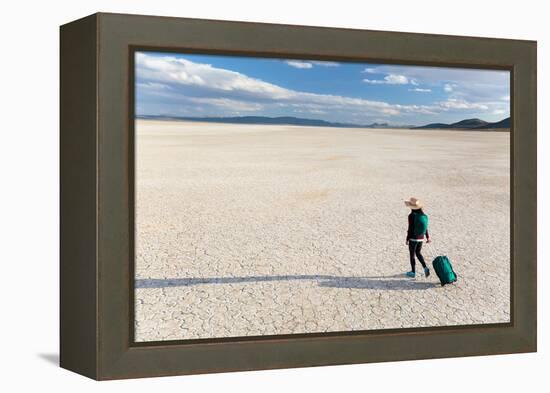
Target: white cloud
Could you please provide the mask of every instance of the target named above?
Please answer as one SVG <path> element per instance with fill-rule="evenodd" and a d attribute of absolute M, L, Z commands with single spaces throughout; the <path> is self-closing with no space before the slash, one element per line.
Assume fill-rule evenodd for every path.
<path fill-rule="evenodd" d="M 417 92 L 421 92 L 425 93 L 433 91 L 431 89 L 421 88 L 414 88 L 412 89 L 407 89 L 410 91 Z"/>
<path fill-rule="evenodd" d="M 510 101 L 510 95 L 507 95 L 500 97 L 500 100 L 508 102 Z"/>
<path fill-rule="evenodd" d="M 370 84 L 385 84 L 388 83 L 384 80 L 375 80 L 367 79 L 363 79 L 363 82 Z"/>
<path fill-rule="evenodd" d="M 387 102 L 327 94 L 321 94 L 298 91 L 281 87 L 261 80 L 249 77 L 241 73 L 214 67 L 210 64 L 196 63 L 189 60 L 172 56 L 153 56 L 140 52 L 136 56 L 136 73 L 139 84 L 158 83 L 169 85 L 172 91 L 164 93 L 167 99 L 178 100 L 192 100 L 206 104 L 214 105 L 225 108 L 231 106 L 239 110 L 260 110 L 261 106 L 243 105 L 244 102 L 274 105 L 286 102 L 291 104 L 305 107 L 314 105 L 317 110 L 329 109 L 347 111 L 351 108 L 369 113 L 397 114 L 404 110 L 415 110 L 414 106 L 391 105 Z M 400 78 L 390 79 L 391 83 L 398 83 Z"/>
<path fill-rule="evenodd" d="M 434 91 L 441 89 L 447 93 L 452 98 L 461 98 L 471 102 L 486 102 L 507 101 L 504 99 L 510 95 L 510 75 L 509 71 L 498 70 L 478 69 L 446 67 L 412 66 L 384 65 L 378 65 L 370 67 L 371 73 L 384 74 L 399 74 L 415 80 L 423 87 L 430 88 Z"/>
<path fill-rule="evenodd" d="M 375 68 L 366 68 L 360 72 L 364 73 L 368 73 L 373 74 L 378 73 Z"/>
<path fill-rule="evenodd" d="M 211 105 L 222 107 L 235 111 L 257 111 L 262 109 L 263 105 L 257 103 L 253 103 L 239 100 L 224 98 L 198 97 L 190 97 L 186 100 L 188 100 L 195 103 Z"/>
<path fill-rule="evenodd" d="M 388 74 L 382 79 L 363 79 L 363 82 L 370 84 L 378 84 L 399 85 L 403 85 L 410 84 L 416 86 L 420 85 L 417 80 L 413 78 L 408 78 L 407 76 L 399 74 Z"/>
<path fill-rule="evenodd" d="M 460 85 L 468 83 L 473 83 L 478 84 L 482 82 L 486 85 L 498 86 L 502 87 L 507 85 L 509 81 L 509 73 L 508 71 L 445 67 L 427 66 L 410 66 L 388 65 L 378 65 L 370 68 L 371 73 L 388 74 L 400 74 L 415 79 L 424 84 L 433 84 L 440 85 L 443 83 L 456 84 Z"/>
<path fill-rule="evenodd" d="M 137 83 L 137 86 L 142 89 L 155 90 L 171 90 L 170 86 L 167 85 L 162 83 L 148 82 L 146 83 Z"/>
<path fill-rule="evenodd" d="M 408 78 L 406 76 L 402 75 L 401 75 L 392 74 L 388 75 L 384 78 L 387 82 L 389 84 L 408 84 L 409 82 Z"/>
<path fill-rule="evenodd" d="M 292 67 L 302 69 L 309 69 L 313 67 L 313 66 L 310 62 L 298 61 L 293 60 L 289 60 L 285 62 L 287 63 L 286 64 Z"/>
<path fill-rule="evenodd" d="M 292 60 L 286 60 L 285 63 L 290 66 L 295 68 L 304 69 L 310 69 L 314 67 L 312 66 L 331 67 L 336 67 L 340 66 L 340 63 L 331 61 L 312 61 Z"/>
<path fill-rule="evenodd" d="M 362 80 L 366 83 L 373 84 L 382 84 L 399 85 L 403 85 L 411 83 L 407 77 L 403 75 L 395 74 L 390 74 L 386 76 L 381 80 L 364 79 Z"/>
<path fill-rule="evenodd" d="M 450 98 L 445 101 L 437 103 L 441 108 L 446 109 L 470 109 L 487 110 L 489 109 L 487 105 L 479 103 L 472 103 L 465 101 L 467 100 L 452 98 Z"/>
<path fill-rule="evenodd" d="M 298 113 L 318 114 L 326 114 L 327 112 L 323 110 L 310 109 L 303 110 L 305 109 L 294 109 L 293 112 Z"/>
<path fill-rule="evenodd" d="M 384 108 L 383 110 L 382 108 L 382 113 L 388 115 L 393 115 L 393 116 L 401 114 L 400 113 L 400 111 L 394 108 Z"/>
<path fill-rule="evenodd" d="M 504 109 L 495 109 L 492 113 L 496 115 L 503 115 L 507 113 Z"/>
<path fill-rule="evenodd" d="M 336 62 L 328 61 L 311 61 L 311 63 L 318 66 L 329 67 L 336 67 L 340 66 L 340 63 Z"/>
<path fill-rule="evenodd" d="M 146 82 L 169 84 L 173 89 L 185 86 L 190 94 L 193 90 L 216 90 L 224 92 L 252 92 L 256 94 L 278 99 L 283 99 L 293 92 L 292 91 L 261 80 L 249 77 L 239 72 L 213 67 L 209 64 L 197 63 L 181 58 L 170 56 L 159 57 L 147 55 L 143 53 L 136 53 L 136 72 L 138 79 Z"/>

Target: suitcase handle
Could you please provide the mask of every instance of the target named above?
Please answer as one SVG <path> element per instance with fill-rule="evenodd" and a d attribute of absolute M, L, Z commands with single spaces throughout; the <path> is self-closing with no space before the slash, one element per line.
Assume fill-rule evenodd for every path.
<path fill-rule="evenodd" d="M 432 242 L 428 243 L 427 240 L 425 243 L 430 246 L 426 248 L 430 249 L 429 250 L 429 252 L 432 256 L 432 261 L 436 257 L 438 256 L 436 248 L 432 244 Z"/>

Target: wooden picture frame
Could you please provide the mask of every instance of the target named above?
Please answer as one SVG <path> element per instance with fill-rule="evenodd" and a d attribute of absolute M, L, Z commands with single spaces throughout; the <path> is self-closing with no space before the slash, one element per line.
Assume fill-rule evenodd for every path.
<path fill-rule="evenodd" d="M 60 352 L 60 366 L 98 380 L 235 371 L 529 352 L 536 351 L 537 326 L 536 271 L 536 196 L 537 192 L 536 145 L 536 41 L 482 38 L 244 22 L 99 13 L 61 26 L 61 134 L 60 139 L 61 163 Z M 133 104 L 132 55 L 136 49 L 310 59 L 502 69 L 511 71 L 511 322 L 504 324 L 401 329 L 201 340 L 173 343 L 135 343 L 133 339 Z"/>

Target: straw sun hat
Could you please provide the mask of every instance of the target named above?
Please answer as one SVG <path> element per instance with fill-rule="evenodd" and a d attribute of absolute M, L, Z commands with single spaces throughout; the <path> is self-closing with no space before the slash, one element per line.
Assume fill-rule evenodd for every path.
<path fill-rule="evenodd" d="M 413 197 L 412 196 L 409 200 L 405 200 L 404 202 L 406 206 L 414 210 L 415 210 L 419 209 L 423 207 L 422 203 L 417 198 Z"/>

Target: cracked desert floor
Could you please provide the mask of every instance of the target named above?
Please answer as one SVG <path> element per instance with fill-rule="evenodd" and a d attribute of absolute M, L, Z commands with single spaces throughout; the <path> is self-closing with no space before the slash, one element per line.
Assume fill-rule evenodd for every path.
<path fill-rule="evenodd" d="M 510 254 L 509 133 L 436 130 L 359 129 L 270 125 L 248 125 L 136 120 L 136 194 L 135 341 L 152 341 L 476 324 L 510 322 Z M 448 255 L 458 275 L 458 282 L 441 288 L 433 271 L 430 277 L 405 278 L 404 273 L 410 269 L 405 240 L 408 210 L 402 201 L 412 195 L 422 199 L 430 219 L 430 231 L 437 254 Z M 425 245 L 423 252 L 431 268 L 432 253 Z"/>

